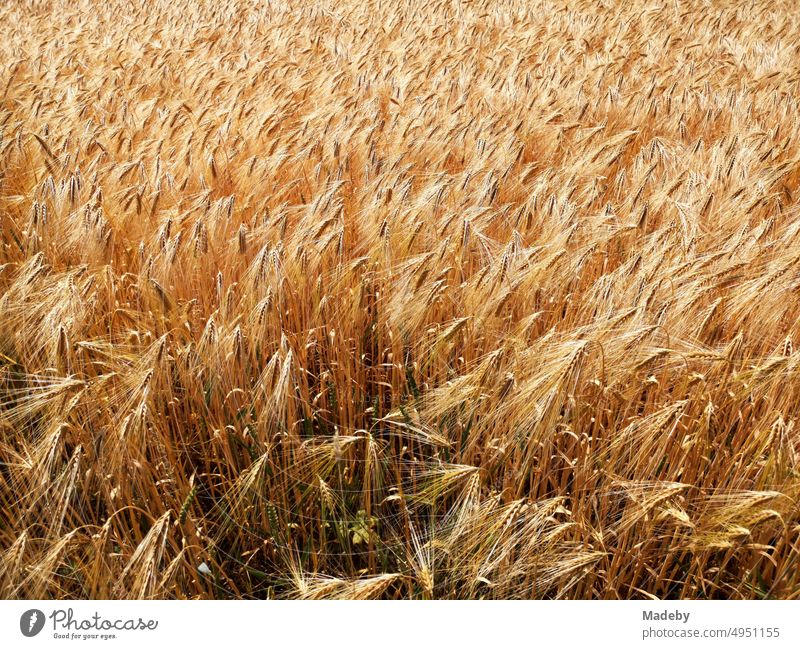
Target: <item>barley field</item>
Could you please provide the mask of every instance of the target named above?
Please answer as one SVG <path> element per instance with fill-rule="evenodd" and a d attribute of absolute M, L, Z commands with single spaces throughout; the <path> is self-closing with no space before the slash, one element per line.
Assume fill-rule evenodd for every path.
<path fill-rule="evenodd" d="M 792 1 L 406 0 L 175 0 L 10 0 L 0 5 L 0 595 L 4 598 L 566 598 L 800 598 L 800 254 L 800 17 Z"/>

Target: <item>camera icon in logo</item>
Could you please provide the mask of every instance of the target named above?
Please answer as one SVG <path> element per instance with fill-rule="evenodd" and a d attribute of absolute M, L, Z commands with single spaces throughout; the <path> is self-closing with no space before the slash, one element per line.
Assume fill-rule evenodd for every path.
<path fill-rule="evenodd" d="M 23 635 L 27 637 L 33 637 L 40 633 L 44 626 L 45 622 L 45 616 L 43 612 L 37 609 L 31 609 L 24 612 L 20 619 L 20 629 Z"/>

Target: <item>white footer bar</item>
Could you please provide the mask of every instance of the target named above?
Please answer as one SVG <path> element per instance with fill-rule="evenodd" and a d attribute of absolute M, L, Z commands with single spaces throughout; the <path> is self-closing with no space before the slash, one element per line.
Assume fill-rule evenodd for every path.
<path fill-rule="evenodd" d="M 0 647 L 80 647 L 101 645 L 121 649 L 128 647 L 178 647 L 230 649 L 248 646 L 310 647 L 328 649 L 436 647 L 559 647 L 585 641 L 587 647 L 745 647 L 772 648 L 800 646 L 800 603 L 787 601 L 755 602 L 738 601 L 616 602 L 594 601 L 478 601 L 348 602 L 236 601 L 18 601 L 0 601 Z"/>

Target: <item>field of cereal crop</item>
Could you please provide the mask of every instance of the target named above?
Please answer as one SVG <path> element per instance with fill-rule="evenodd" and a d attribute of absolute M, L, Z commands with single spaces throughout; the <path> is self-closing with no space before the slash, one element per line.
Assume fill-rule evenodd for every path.
<path fill-rule="evenodd" d="M 0 595 L 4 598 L 600 598 L 799 598 L 800 585 L 800 260 L 800 15 L 788 1 L 610 0 L 342 1 L 137 0 L 10 0 L 0 5 Z"/>

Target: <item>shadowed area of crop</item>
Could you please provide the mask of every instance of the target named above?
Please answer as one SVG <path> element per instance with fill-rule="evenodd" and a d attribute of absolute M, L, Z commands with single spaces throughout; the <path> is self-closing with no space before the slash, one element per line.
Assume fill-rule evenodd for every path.
<path fill-rule="evenodd" d="M 428 1 L 11 0 L 0 5 L 0 597 L 19 598 L 800 598 L 800 299 L 800 72 L 800 17 L 791 1 Z"/>

